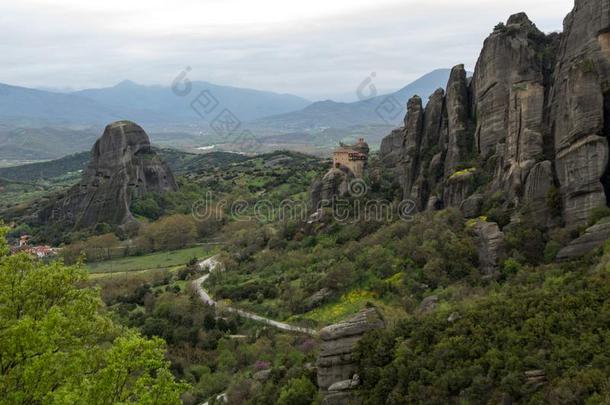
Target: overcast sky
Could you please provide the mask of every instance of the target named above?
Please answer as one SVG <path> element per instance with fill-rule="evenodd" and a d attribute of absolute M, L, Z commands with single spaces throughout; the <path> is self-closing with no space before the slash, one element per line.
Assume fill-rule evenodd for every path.
<path fill-rule="evenodd" d="M 397 89 L 431 70 L 463 63 L 472 71 L 484 39 L 498 21 L 505 21 L 510 14 L 524 10 L 544 32 L 561 31 L 563 18 L 572 8 L 573 0 L 315 0 L 300 1 L 277 0 L 21 0 L 0 0 L 0 82 L 31 87 L 80 88 L 111 86 L 126 78 L 139 83 L 168 85 L 185 66 L 193 67 L 189 78 L 223 84 L 296 94 L 313 100 L 326 98 L 353 99 L 357 87 L 371 72 L 375 72 L 375 84 L 380 91 Z"/>

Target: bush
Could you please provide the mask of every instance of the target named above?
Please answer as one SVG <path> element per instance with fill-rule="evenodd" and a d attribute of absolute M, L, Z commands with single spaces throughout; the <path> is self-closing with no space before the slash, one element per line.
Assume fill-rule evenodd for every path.
<path fill-rule="evenodd" d="M 355 357 L 358 362 L 363 404 L 449 404 L 454 403 L 483 404 L 509 402 L 528 404 L 551 403 L 592 404 L 605 403 L 610 394 L 607 377 L 610 372 L 610 354 L 607 298 L 610 293 L 610 275 L 604 266 L 594 266 L 591 270 L 583 269 L 581 265 L 546 266 L 535 271 L 520 268 L 519 263 L 507 260 L 504 267 L 509 272 L 519 272 L 509 282 L 496 286 L 493 293 L 474 299 L 470 297 L 461 304 L 454 305 L 446 310 L 423 318 L 412 317 L 402 320 L 393 328 L 368 333 L 359 343 Z M 544 388 L 535 389 L 526 382 L 525 372 L 541 369 L 547 376 Z M 459 312 L 459 319 L 448 323 L 446 313 Z"/>
<path fill-rule="evenodd" d="M 316 388 L 308 378 L 304 377 L 292 379 L 281 389 L 277 405 L 310 405 L 314 400 L 316 398 L 317 392 Z"/>
<path fill-rule="evenodd" d="M 550 240 L 546 245 L 545 247 L 544 254 L 544 260 L 548 263 L 554 261 L 562 247 L 562 246 L 559 242 L 554 240 Z"/>
<path fill-rule="evenodd" d="M 520 262 L 513 258 L 507 258 L 509 259 L 505 260 L 502 266 L 501 273 L 505 276 L 510 276 L 516 274 L 522 270 L 523 268 L 522 264 Z"/>
<path fill-rule="evenodd" d="M 517 256 L 521 256 L 526 263 L 531 264 L 538 264 L 542 263 L 544 258 L 542 253 L 545 251 L 546 243 L 544 233 L 537 227 L 530 225 L 533 221 L 526 219 L 521 223 L 510 227 L 505 233 L 507 246 L 511 255 Z"/>
<path fill-rule="evenodd" d="M 171 216 L 165 217 L 150 225 L 145 227 L 140 234 L 138 242 L 138 246 L 145 250 L 174 250 L 186 247 L 194 243 L 197 233 L 193 218 L 186 215 L 177 214 Z"/>
<path fill-rule="evenodd" d="M 592 210 L 589 217 L 589 226 L 595 225 L 597 223 L 602 219 L 609 217 L 610 217 L 610 207 L 604 206 L 600 207 L 597 207 Z"/>
<path fill-rule="evenodd" d="M 154 195 L 149 194 L 136 200 L 132 203 L 131 210 L 134 215 L 141 216 L 154 220 L 158 219 L 162 214 L 162 210 L 157 201 L 156 200 Z"/>

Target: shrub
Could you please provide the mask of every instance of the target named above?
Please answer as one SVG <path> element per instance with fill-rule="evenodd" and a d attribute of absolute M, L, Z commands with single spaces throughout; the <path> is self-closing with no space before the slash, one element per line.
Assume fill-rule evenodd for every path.
<path fill-rule="evenodd" d="M 550 240 L 546 245 L 545 247 L 544 254 L 544 260 L 548 263 L 554 261 L 562 247 L 562 246 L 559 242 L 554 240 Z"/>
<path fill-rule="evenodd" d="M 533 222 L 527 218 L 521 223 L 510 227 L 505 233 L 507 246 L 511 254 L 523 257 L 524 261 L 530 264 L 540 264 L 544 258 L 541 253 L 545 251 L 546 243 L 543 232 L 538 228 L 532 225 L 528 225 Z"/>
<path fill-rule="evenodd" d="M 185 215 L 178 214 L 162 218 L 158 221 L 144 228 L 140 235 L 138 244 L 142 249 L 163 250 L 173 250 L 183 248 L 193 243 L 197 234 L 196 228 L 192 217 Z"/>
<path fill-rule="evenodd" d="M 316 388 L 308 378 L 304 377 L 291 379 L 281 390 L 277 405 L 310 405 L 314 400 L 316 398 L 317 392 Z"/>
<path fill-rule="evenodd" d="M 600 206 L 602 207 L 597 207 L 592 210 L 589 217 L 589 226 L 595 225 L 597 223 L 602 219 L 605 218 L 610 217 L 610 207 L 604 206 Z"/>
<path fill-rule="evenodd" d="M 522 270 L 523 268 L 522 264 L 520 262 L 513 258 L 509 258 L 504 261 L 504 262 L 502 266 L 501 273 L 505 276 L 510 276 L 516 274 Z"/>

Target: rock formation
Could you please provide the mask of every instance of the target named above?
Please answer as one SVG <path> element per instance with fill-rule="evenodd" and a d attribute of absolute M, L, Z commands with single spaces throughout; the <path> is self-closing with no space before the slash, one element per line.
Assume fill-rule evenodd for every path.
<path fill-rule="evenodd" d="M 468 81 L 463 65 L 453 68 L 445 93 L 439 89 L 431 96 L 427 106 L 423 109 L 420 97 L 415 95 L 408 103 L 404 127 L 395 130 L 382 141 L 380 155 L 383 168 L 395 174 L 403 189 L 403 198 L 413 200 L 420 210 L 453 206 L 462 208 L 467 215 L 476 216 L 481 201 L 498 194 L 515 215 L 529 213 L 542 226 L 563 222 L 570 229 L 586 224 L 592 208 L 610 204 L 610 171 L 608 163 L 608 139 L 610 135 L 610 0 L 576 0 L 574 9 L 564 21 L 564 33 L 545 35 L 522 13 L 511 16 L 505 24 L 499 24 L 485 41 L 472 78 Z M 557 190 L 561 195 L 556 209 L 549 208 L 549 196 Z M 561 217 L 552 218 L 553 213 L 561 211 Z M 468 199 L 476 193 L 476 200 Z"/>
<path fill-rule="evenodd" d="M 478 257 L 481 270 L 485 277 L 492 278 L 497 271 L 506 255 L 504 234 L 500 229 L 497 223 L 477 220 L 473 228 L 475 236 Z"/>
<path fill-rule="evenodd" d="M 312 185 L 310 191 L 310 195 L 312 206 L 315 210 L 331 203 L 335 197 L 343 197 L 348 194 L 350 181 L 354 179 L 354 176 L 352 172 L 344 168 L 332 168 L 325 174 L 321 180 L 316 180 Z"/>
<path fill-rule="evenodd" d="M 333 151 L 333 167 L 325 174 L 321 180 L 315 180 L 310 188 L 310 197 L 312 209 L 317 210 L 324 206 L 331 206 L 334 199 L 350 195 L 353 197 L 362 197 L 367 191 L 366 184 L 361 180 L 366 170 L 370 149 L 364 138 L 359 138 L 355 144 L 351 145 L 345 144 L 341 142 L 338 148 Z"/>
<path fill-rule="evenodd" d="M 101 138 L 97 140 L 91 152 L 91 161 L 80 182 L 69 190 L 66 195 L 41 211 L 38 218 L 44 223 L 63 223 L 79 228 L 88 228 L 100 223 L 106 223 L 112 225 L 121 225 L 133 220 L 130 210 L 132 199 L 150 192 L 157 193 L 177 190 L 177 185 L 170 169 L 151 148 L 149 138 L 143 129 L 135 123 L 127 121 L 118 121 L 107 126 Z"/>
<path fill-rule="evenodd" d="M 610 186 L 610 178 L 607 167 L 608 153 L 607 139 L 610 133 L 610 0 L 576 0 L 574 9 L 564 20 L 564 32 L 559 52 L 551 94 L 551 118 L 550 126 L 554 140 L 556 174 L 558 178 L 563 201 L 564 218 L 567 225 L 580 225 L 586 222 L 588 214 L 591 209 L 607 203 Z"/>
<path fill-rule="evenodd" d="M 473 141 L 470 127 L 471 125 L 469 99 L 469 92 L 466 73 L 463 65 L 458 65 L 452 69 L 447 87 L 446 103 L 448 127 L 448 137 L 447 152 L 444 170 L 446 176 L 451 176 L 458 168 L 462 168 L 470 160 L 473 147 Z"/>
<path fill-rule="evenodd" d="M 610 219 L 607 218 L 594 226 L 587 228 L 583 235 L 573 241 L 567 246 L 560 250 L 557 256 L 557 260 L 568 260 L 583 256 L 596 249 L 603 247 L 607 239 L 610 238 Z"/>
<path fill-rule="evenodd" d="M 317 362 L 317 381 L 324 398 L 322 404 L 327 405 L 344 405 L 354 403 L 355 399 L 352 391 L 357 388 L 358 380 L 356 373 L 357 365 L 352 357 L 356 345 L 365 333 L 370 330 L 384 328 L 385 324 L 378 311 L 374 308 L 365 308 L 349 320 L 323 328 L 320 332 L 320 337 L 322 341 Z"/>

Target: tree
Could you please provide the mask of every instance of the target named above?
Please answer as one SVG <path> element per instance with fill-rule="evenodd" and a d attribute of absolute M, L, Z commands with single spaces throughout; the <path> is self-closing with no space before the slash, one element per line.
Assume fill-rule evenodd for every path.
<path fill-rule="evenodd" d="M 197 234 L 197 230 L 192 218 L 186 215 L 178 214 L 162 218 L 144 229 L 141 234 L 141 240 L 138 244 L 141 246 L 149 246 L 155 250 L 161 250 L 168 249 L 172 250 L 185 247 L 194 242 Z"/>
<path fill-rule="evenodd" d="M 116 325 L 102 309 L 102 305 L 97 289 L 81 288 L 88 274 L 78 266 L 66 266 L 58 262 L 44 264 L 24 254 L 8 256 L 3 236 L 7 229 L 0 229 L 0 398 L 11 404 L 39 403 L 104 404 L 128 403 L 155 404 L 180 404 L 180 394 L 188 386 L 176 382 L 169 371 L 169 363 L 164 359 L 165 344 L 160 338 L 148 339 Z"/>
<path fill-rule="evenodd" d="M 73 243 L 65 247 L 62 251 L 62 255 L 64 259 L 65 263 L 72 264 L 76 263 L 82 254 L 84 253 L 88 262 L 94 262 L 106 260 L 111 260 L 113 251 L 119 247 L 119 240 L 114 234 L 110 233 L 105 235 L 93 236 L 85 241 Z"/>
<path fill-rule="evenodd" d="M 4 256 L 8 255 L 9 251 L 9 246 L 5 238 L 9 231 L 9 228 L 4 226 L 2 222 L 0 220 L 0 258 L 4 257 Z"/>
<path fill-rule="evenodd" d="M 291 379 L 282 389 L 278 401 L 278 405 L 310 405 L 316 397 L 317 392 L 316 388 L 308 378 L 304 377 Z"/>

